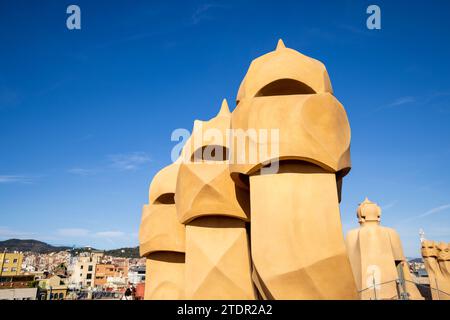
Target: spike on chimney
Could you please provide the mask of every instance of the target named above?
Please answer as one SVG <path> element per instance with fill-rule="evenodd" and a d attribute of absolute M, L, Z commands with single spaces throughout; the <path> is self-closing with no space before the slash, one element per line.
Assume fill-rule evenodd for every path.
<path fill-rule="evenodd" d="M 284 43 L 282 39 L 279 39 L 277 45 L 276 50 L 282 49 L 286 48 Z"/>
<path fill-rule="evenodd" d="M 228 104 L 226 99 L 223 99 L 221 106 L 221 107 L 217 116 L 226 116 L 230 115 L 230 112 Z"/>

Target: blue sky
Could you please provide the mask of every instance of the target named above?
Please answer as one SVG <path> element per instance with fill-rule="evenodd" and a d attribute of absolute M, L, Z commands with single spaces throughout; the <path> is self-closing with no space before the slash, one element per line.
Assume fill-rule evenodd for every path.
<path fill-rule="evenodd" d="M 199 1 L 0 1 L 0 238 L 33 238 L 56 244 L 90 245 L 101 248 L 137 245 L 137 236 L 142 204 L 147 201 L 148 186 L 154 173 L 170 162 L 171 132 L 177 128 L 191 129 L 194 119 L 209 119 L 217 113 L 222 99 L 227 98 L 232 109 L 238 87 L 252 59 L 274 49 L 279 37 L 288 46 L 324 62 L 329 72 L 336 96 L 346 108 L 352 129 L 352 172 L 345 178 L 341 214 L 345 232 L 357 226 L 356 206 L 367 196 L 383 208 L 382 224 L 398 229 L 408 256 L 419 256 L 418 230 L 424 228 L 427 238 L 450 242 L 450 82 L 449 1 L 242 1 L 209 2 Z M 382 16 L 382 30 L 366 29 L 366 7 L 371 4 L 379 4 Z M 71 3 L 81 7 L 81 30 L 69 31 L 66 27 L 66 8 Z"/>

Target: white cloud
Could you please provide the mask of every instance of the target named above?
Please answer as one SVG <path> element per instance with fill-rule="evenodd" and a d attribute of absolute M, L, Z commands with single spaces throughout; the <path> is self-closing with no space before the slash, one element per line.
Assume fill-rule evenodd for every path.
<path fill-rule="evenodd" d="M 107 165 L 109 169 L 114 169 L 122 171 L 133 171 L 138 169 L 142 166 L 150 162 L 151 158 L 147 154 L 143 152 L 130 152 L 132 153 L 113 154 L 107 155 L 107 159 L 108 163 Z M 74 175 L 83 176 L 88 176 L 93 175 L 104 172 L 106 168 L 102 167 L 86 168 L 78 167 L 74 167 L 67 170 L 67 172 Z"/>
<path fill-rule="evenodd" d="M 63 228 L 56 231 L 57 235 L 64 237 L 85 237 L 89 235 L 89 230 L 81 228 Z"/>
<path fill-rule="evenodd" d="M 114 168 L 125 171 L 135 170 L 146 163 L 150 162 L 150 157 L 142 152 L 132 152 L 134 153 L 109 155 L 108 157 L 111 163 L 111 166 Z"/>
<path fill-rule="evenodd" d="M 396 200 L 394 201 L 393 201 L 385 205 L 381 206 L 382 211 L 383 210 L 387 210 L 395 206 L 398 201 Z"/>
<path fill-rule="evenodd" d="M 32 178 L 30 177 L 19 175 L 0 175 L 0 183 L 5 183 L 3 184 L 10 183 L 30 183 L 32 182 Z"/>
<path fill-rule="evenodd" d="M 442 205 L 429 210 L 418 217 L 419 218 L 425 217 L 442 211 L 446 210 L 450 208 L 450 204 L 444 204 L 446 205 Z"/>
<path fill-rule="evenodd" d="M 86 239 L 87 238 L 92 238 L 113 239 L 122 238 L 127 235 L 125 232 L 116 230 L 97 231 L 97 232 L 82 228 L 63 228 L 56 230 L 56 234 L 61 237 L 65 237 L 70 238 L 70 237 L 77 238 L 77 237 Z"/>
<path fill-rule="evenodd" d="M 406 104 L 412 103 L 416 101 L 416 100 L 414 97 L 410 96 L 404 96 L 406 97 L 401 97 L 395 100 L 394 101 L 387 105 L 387 107 L 391 107 L 400 106 Z"/>
<path fill-rule="evenodd" d="M 125 235 L 125 233 L 120 231 L 100 231 L 102 232 L 97 232 L 93 235 L 96 237 L 103 238 L 111 239 L 109 238 L 117 238 L 124 237 Z"/>
<path fill-rule="evenodd" d="M 22 239 L 34 239 L 60 245 L 72 245 L 76 243 L 80 246 L 86 246 L 86 244 L 92 244 L 92 247 L 101 248 L 103 243 L 109 243 L 112 248 L 114 248 L 120 245 L 125 246 L 135 246 L 138 237 L 137 233 L 132 233 L 116 230 L 94 231 L 83 228 L 61 228 L 49 233 L 45 234 L 26 232 L 14 230 L 6 226 L 0 226 L 0 240 L 4 240 L 13 238 Z M 123 244 L 124 240 L 127 244 Z"/>
<path fill-rule="evenodd" d="M 225 8 L 226 6 L 218 4 L 211 3 L 207 3 L 199 6 L 195 11 L 192 16 L 192 22 L 193 24 L 197 24 L 203 20 L 212 20 L 212 16 L 208 13 L 212 10 L 210 9 L 219 8 Z"/>
<path fill-rule="evenodd" d="M 401 222 L 406 222 L 422 218 L 432 215 L 433 215 L 442 211 L 444 211 L 448 209 L 450 209 L 450 204 L 445 204 L 431 209 L 420 215 L 405 219 Z"/>
<path fill-rule="evenodd" d="M 34 234 L 29 232 L 25 232 L 17 230 L 10 229 L 9 227 L 1 226 L 0 227 L 0 238 L 8 238 L 6 239 L 13 238 L 19 238 L 21 239 L 33 237 Z"/>
<path fill-rule="evenodd" d="M 124 232 L 118 231 L 102 231 L 92 234 L 92 236 L 96 238 L 101 239 L 104 241 L 106 241 L 112 245 L 116 245 L 116 241 L 120 239 L 124 239 L 126 234 Z"/>

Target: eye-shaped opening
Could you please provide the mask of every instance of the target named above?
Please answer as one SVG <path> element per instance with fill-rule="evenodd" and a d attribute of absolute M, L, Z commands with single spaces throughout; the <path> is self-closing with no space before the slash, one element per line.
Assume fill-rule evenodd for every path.
<path fill-rule="evenodd" d="M 316 94 L 315 90 L 306 84 L 297 80 L 291 79 L 279 79 L 268 84 L 261 89 L 256 93 L 255 97 L 287 95 L 312 94 Z"/>
<path fill-rule="evenodd" d="M 154 201 L 154 204 L 175 204 L 175 197 L 174 199 L 175 194 L 173 193 L 165 193 L 161 195 Z"/>
<path fill-rule="evenodd" d="M 227 147 L 218 145 L 209 145 L 197 149 L 192 155 L 191 158 L 191 162 L 210 161 L 225 161 L 229 159 L 229 150 Z"/>

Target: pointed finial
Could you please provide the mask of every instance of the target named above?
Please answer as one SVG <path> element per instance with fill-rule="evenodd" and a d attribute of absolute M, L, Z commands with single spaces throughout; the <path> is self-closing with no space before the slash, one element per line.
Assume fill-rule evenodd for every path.
<path fill-rule="evenodd" d="M 230 112 L 228 104 L 226 99 L 223 99 L 221 107 L 219 113 L 218 112 L 217 116 L 226 116 L 230 115 Z"/>
<path fill-rule="evenodd" d="M 282 49 L 286 48 L 282 39 L 279 39 L 277 45 L 276 50 Z"/>
<path fill-rule="evenodd" d="M 367 196 L 366 196 L 364 200 L 364 201 L 359 204 L 359 207 L 361 207 L 368 204 L 374 204 L 373 202 L 369 200 Z"/>

